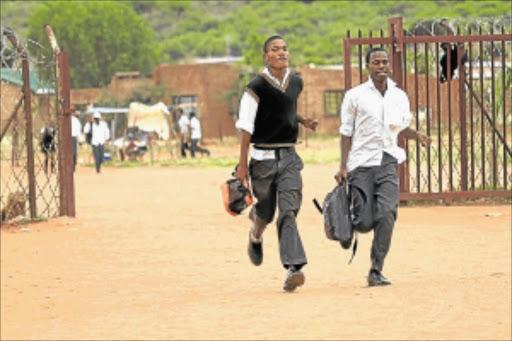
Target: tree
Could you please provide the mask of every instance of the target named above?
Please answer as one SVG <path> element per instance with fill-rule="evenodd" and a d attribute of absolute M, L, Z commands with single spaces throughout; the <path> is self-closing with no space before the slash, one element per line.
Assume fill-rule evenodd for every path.
<path fill-rule="evenodd" d="M 71 87 L 76 88 L 85 88 L 106 86 L 116 71 L 138 71 L 144 74 L 150 74 L 155 66 L 159 61 L 160 53 L 154 40 L 154 34 L 143 18 L 136 14 L 133 9 L 125 4 L 112 1 L 48 1 L 37 7 L 29 19 L 29 38 L 37 41 L 49 48 L 49 44 L 43 29 L 44 25 L 48 24 L 52 27 L 61 49 L 68 53 Z M 37 54 L 41 54 L 40 50 L 30 52 Z"/>

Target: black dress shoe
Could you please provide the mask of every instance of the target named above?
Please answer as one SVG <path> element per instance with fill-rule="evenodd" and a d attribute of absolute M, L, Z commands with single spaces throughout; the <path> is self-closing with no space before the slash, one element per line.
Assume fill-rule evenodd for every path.
<path fill-rule="evenodd" d="M 253 241 L 251 236 L 252 232 L 252 229 L 249 233 L 248 254 L 251 261 L 253 265 L 258 266 L 262 264 L 263 257 L 262 246 L 262 241 L 260 242 L 255 242 Z"/>
<path fill-rule="evenodd" d="M 284 283 L 283 290 L 290 292 L 294 291 L 296 288 L 303 285 L 305 281 L 305 277 L 303 273 L 299 270 L 295 270 L 293 267 L 289 269 L 287 273 L 287 277 Z"/>
<path fill-rule="evenodd" d="M 370 286 L 382 286 L 389 285 L 392 283 L 384 276 L 383 276 L 381 272 L 377 270 L 373 269 L 369 271 L 368 278 L 367 278 L 369 287 Z"/>

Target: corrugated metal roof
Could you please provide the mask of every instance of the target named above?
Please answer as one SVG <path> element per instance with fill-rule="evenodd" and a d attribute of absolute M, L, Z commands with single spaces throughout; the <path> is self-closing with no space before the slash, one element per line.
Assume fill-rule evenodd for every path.
<path fill-rule="evenodd" d="M 37 94 L 43 94 L 54 93 L 55 89 L 47 82 L 42 81 L 39 77 L 37 71 L 31 71 L 30 74 L 30 85 L 31 91 Z M 19 86 L 23 86 L 22 75 L 22 71 L 18 69 L 4 68 L 0 68 L 0 80 L 15 85 Z"/>

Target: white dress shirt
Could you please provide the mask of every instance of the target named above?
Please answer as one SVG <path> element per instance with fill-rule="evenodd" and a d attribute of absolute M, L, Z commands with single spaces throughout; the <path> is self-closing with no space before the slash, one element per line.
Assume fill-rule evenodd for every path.
<path fill-rule="evenodd" d="M 397 159 L 398 163 L 402 163 L 406 158 L 405 151 L 397 145 L 398 134 L 410 125 L 410 104 L 406 93 L 397 87 L 395 82 L 388 78 L 387 83 L 387 89 L 383 97 L 370 78 L 368 81 L 348 91 L 345 95 L 341 108 L 341 125 L 339 131 L 342 135 L 352 137 L 352 142 L 347 162 L 347 170 L 351 171 L 358 167 L 380 166 L 384 151 Z"/>
<path fill-rule="evenodd" d="M 72 116 L 71 119 L 71 136 L 77 138 L 78 143 L 79 142 L 82 142 L 82 126 L 79 119 L 75 116 Z"/>
<path fill-rule="evenodd" d="M 180 133 L 185 134 L 185 135 L 188 134 L 189 125 L 190 123 L 189 119 L 186 115 L 182 114 L 178 121 L 178 124 L 180 129 Z"/>
<path fill-rule="evenodd" d="M 197 117 L 193 117 L 190 121 L 191 135 L 191 139 L 201 139 L 202 135 L 201 132 L 201 128 L 199 119 Z"/>
<path fill-rule="evenodd" d="M 105 121 L 100 120 L 98 125 L 94 122 L 89 123 L 85 125 L 84 132 L 86 135 L 90 130 L 92 124 L 92 134 L 91 145 L 97 146 L 98 145 L 103 145 L 110 137 L 110 132 L 108 127 Z"/>
<path fill-rule="evenodd" d="M 246 90 L 243 94 L 240 102 L 239 111 L 239 117 L 235 125 L 238 130 L 243 130 L 252 135 L 254 131 L 254 128 L 259 99 L 254 97 L 253 93 Z M 251 157 L 256 160 L 275 159 L 275 152 L 268 150 L 264 150 L 252 148 L 251 151 Z M 264 74 L 279 87 L 282 87 L 286 82 L 290 74 L 290 69 L 288 68 L 285 72 L 282 83 L 271 74 L 266 66 L 262 72 Z"/>

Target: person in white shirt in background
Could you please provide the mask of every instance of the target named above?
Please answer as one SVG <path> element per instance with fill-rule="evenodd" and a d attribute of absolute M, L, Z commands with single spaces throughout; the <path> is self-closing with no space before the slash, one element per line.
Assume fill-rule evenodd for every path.
<path fill-rule="evenodd" d="M 199 146 L 198 144 L 201 138 L 202 138 L 200 121 L 199 120 L 196 116 L 194 112 L 189 113 L 190 118 L 190 122 L 191 136 L 190 134 L 191 144 L 190 149 L 191 157 L 195 158 L 195 152 L 197 151 L 201 153 L 202 155 L 206 154 L 208 157 L 210 154 L 209 150 L 206 149 Z"/>
<path fill-rule="evenodd" d="M 80 121 L 77 116 L 80 115 L 80 111 L 75 111 L 72 116 L 71 119 L 71 132 L 72 148 L 73 168 L 73 172 L 75 171 L 78 157 L 78 144 L 82 142 L 82 126 Z"/>
<path fill-rule="evenodd" d="M 430 143 L 431 138 L 410 128 L 410 104 L 406 93 L 402 90 L 388 77 L 389 69 L 388 51 L 378 47 L 369 50 L 366 56 L 366 65 L 369 71 L 369 80 L 349 90 L 345 94 L 341 108 L 341 125 L 339 130 L 341 135 L 341 160 L 340 169 L 334 177 L 338 183 L 347 178 L 352 198 L 352 221 L 354 230 L 365 233 L 374 230 L 374 235 L 371 253 L 371 267 L 367 278 L 368 286 L 379 286 L 392 284 L 389 280 L 382 275 L 383 264 L 389 249 L 399 201 L 399 179 L 396 166 L 406 159 L 406 152 L 398 146 L 398 135 L 408 138 L 416 138 L 424 147 Z"/>
<path fill-rule="evenodd" d="M 186 157 L 186 153 L 185 150 L 187 149 L 191 150 L 190 149 L 187 142 L 189 131 L 190 121 L 187 115 L 184 115 L 183 112 L 182 108 L 177 107 L 179 108 L 176 109 L 176 113 L 178 117 L 178 123 L 180 139 L 180 147 L 181 157 Z"/>
<path fill-rule="evenodd" d="M 91 144 L 95 161 L 96 171 L 98 173 L 100 173 L 101 167 L 102 162 L 103 164 L 104 152 L 104 146 L 106 142 L 110 140 L 110 132 L 106 122 L 101 120 L 101 115 L 99 112 L 95 112 L 93 116 L 93 122 L 85 125 L 84 132 L 86 135 L 92 128 L 92 135 Z"/>

